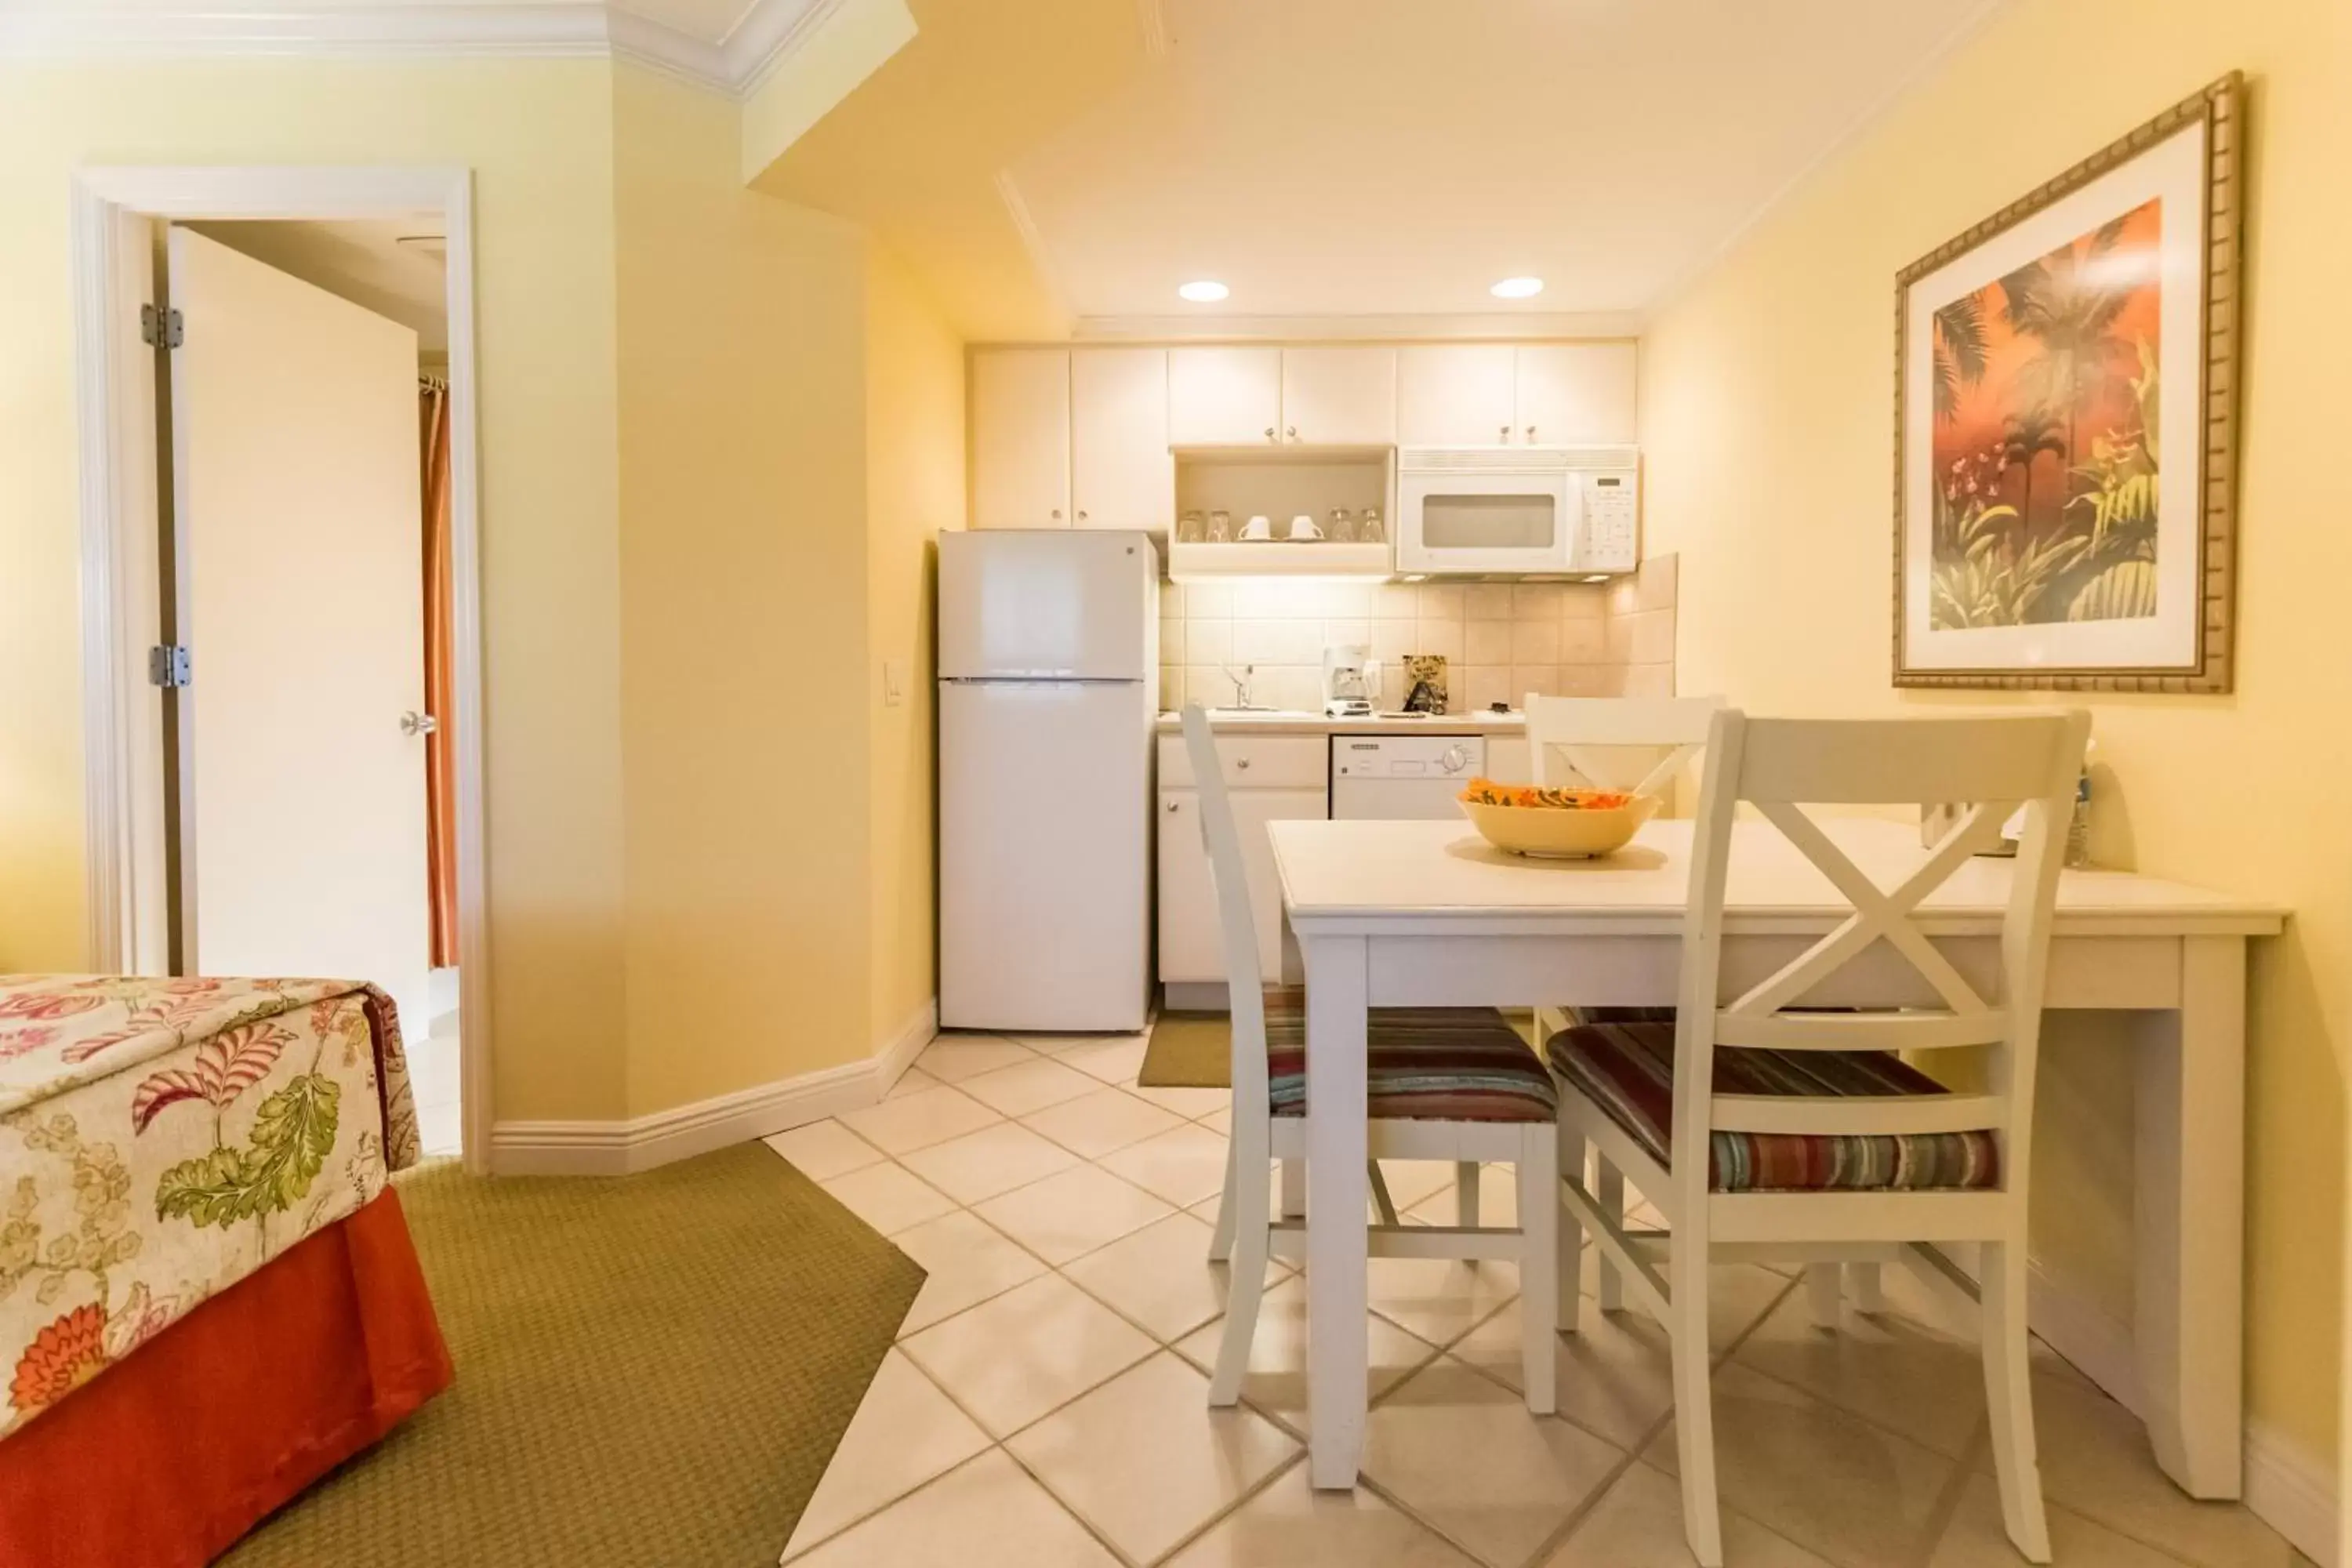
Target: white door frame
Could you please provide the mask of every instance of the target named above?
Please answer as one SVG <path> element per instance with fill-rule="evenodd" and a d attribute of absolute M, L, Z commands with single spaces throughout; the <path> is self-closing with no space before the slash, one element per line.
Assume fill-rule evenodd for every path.
<path fill-rule="evenodd" d="M 154 166 L 84 168 L 72 180 L 72 258 L 81 524 L 81 589 L 89 963 L 95 970 L 162 969 L 153 937 L 163 905 L 162 844 L 153 826 L 163 796 L 159 742 L 143 740 L 152 700 L 142 650 L 155 640 L 158 567 L 153 446 L 151 395 L 136 384 L 147 363 L 131 288 L 138 258 L 125 253 L 141 231 L 130 219 L 363 219 L 438 212 L 446 226 L 451 464 L 453 708 L 446 719 L 456 747 L 463 1147 L 467 1170 L 487 1172 L 493 1117 L 483 763 L 481 617 L 471 171 L 463 167 Z"/>

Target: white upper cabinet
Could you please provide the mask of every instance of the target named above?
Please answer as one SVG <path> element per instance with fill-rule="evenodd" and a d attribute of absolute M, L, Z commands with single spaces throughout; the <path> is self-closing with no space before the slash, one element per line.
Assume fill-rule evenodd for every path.
<path fill-rule="evenodd" d="M 1570 446 L 1632 444 L 1636 440 L 1635 347 L 1632 342 L 1527 344 L 1516 350 L 1516 442 L 1528 445 Z"/>
<path fill-rule="evenodd" d="M 1430 344 L 1405 346 L 1397 352 L 1397 441 L 1407 447 L 1489 446 L 1509 441 L 1515 430 L 1515 350 L 1510 344 Z"/>
<path fill-rule="evenodd" d="M 1287 444 L 1386 446 L 1396 440 L 1396 350 L 1384 346 L 1286 348 L 1281 354 L 1283 438 Z"/>
<path fill-rule="evenodd" d="M 1046 349 L 985 349 L 973 353 L 971 384 L 972 526 L 979 528 L 1065 528 L 1071 523 L 1071 356 L 1067 351 Z"/>
<path fill-rule="evenodd" d="M 1397 351 L 1398 444 L 1405 446 L 1572 446 L 1633 443 L 1637 439 L 1633 343 L 1585 343 L 1412 345 Z"/>
<path fill-rule="evenodd" d="M 1178 447 L 1268 444 L 1281 438 L 1284 351 L 1276 347 L 1181 347 L 1168 350 L 1168 423 L 1170 442 Z"/>
<path fill-rule="evenodd" d="M 1168 350 L 1122 347 L 1074 349 L 1070 358 L 1070 458 L 1076 526 L 1083 528 L 1170 530 L 1174 508 L 1174 476 L 1169 433 Z"/>

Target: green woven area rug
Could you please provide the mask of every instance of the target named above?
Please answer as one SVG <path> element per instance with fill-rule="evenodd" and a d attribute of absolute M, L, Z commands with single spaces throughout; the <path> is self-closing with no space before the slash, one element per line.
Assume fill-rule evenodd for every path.
<path fill-rule="evenodd" d="M 1231 1088 L 1231 1036 L 1229 1014 L 1163 1012 L 1155 1018 L 1137 1081 L 1140 1088 Z"/>
<path fill-rule="evenodd" d="M 426 1166 L 400 1178 L 400 1194 L 457 1370 L 454 1385 L 371 1452 L 349 1463 L 264 1524 L 220 1562 L 235 1568 L 761 1568 L 775 1563 L 919 1287 L 923 1270 L 767 1148 L 755 1142 L 626 1178 L 470 1178 L 451 1163 Z"/>

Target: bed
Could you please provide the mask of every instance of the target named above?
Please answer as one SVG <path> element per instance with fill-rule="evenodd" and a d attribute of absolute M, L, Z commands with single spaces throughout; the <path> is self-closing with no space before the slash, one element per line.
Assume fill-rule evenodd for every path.
<path fill-rule="evenodd" d="M 176 1568 L 210 1562 L 260 1520 L 333 1467 L 372 1445 L 448 1384 L 452 1370 L 390 1175 L 418 1158 L 415 1121 L 394 1005 L 375 988 L 339 981 L 0 975 L 0 1563 L 27 1568 Z"/>

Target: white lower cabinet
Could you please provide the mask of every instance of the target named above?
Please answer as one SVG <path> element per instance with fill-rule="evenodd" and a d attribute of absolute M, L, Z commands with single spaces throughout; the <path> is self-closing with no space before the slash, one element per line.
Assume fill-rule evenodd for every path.
<path fill-rule="evenodd" d="M 1163 787 L 1160 798 L 1158 853 L 1159 973 L 1162 984 L 1223 984 L 1227 978 L 1210 864 L 1200 829 L 1200 795 L 1193 787 Z M 1261 971 L 1268 984 L 1281 982 L 1282 922 L 1279 889 L 1265 826 L 1276 820 L 1323 820 L 1328 815 L 1327 787 L 1238 787 L 1228 790 L 1240 836 L 1258 944 Z"/>

